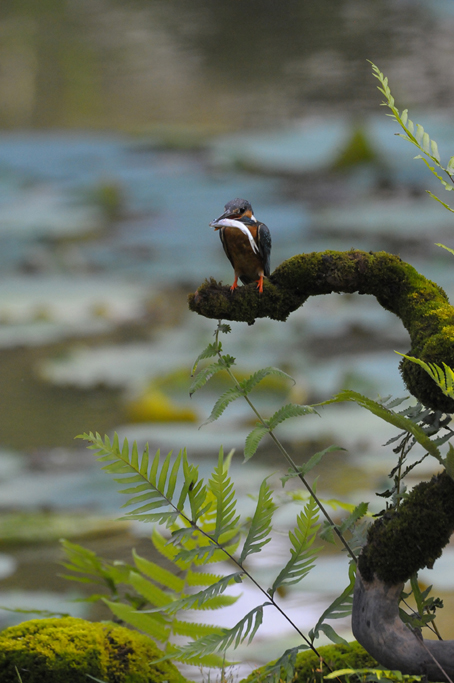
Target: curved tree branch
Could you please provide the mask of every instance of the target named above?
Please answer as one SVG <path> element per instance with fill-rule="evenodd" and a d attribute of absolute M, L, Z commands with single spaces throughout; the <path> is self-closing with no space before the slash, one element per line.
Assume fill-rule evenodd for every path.
<path fill-rule="evenodd" d="M 425 641 L 420 634 L 403 623 L 399 615 L 399 601 L 404 584 L 415 572 L 424 567 L 432 567 L 454 530 L 454 481 L 444 472 L 433 477 L 430 482 L 423 482 L 414 487 L 398 508 L 377 519 L 369 529 L 367 542 L 359 558 L 352 613 L 352 630 L 356 639 L 383 666 L 413 675 L 426 675 L 429 681 L 446 681 L 454 678 L 454 641 Z"/>
<path fill-rule="evenodd" d="M 355 585 L 352 616 L 352 631 L 358 642 L 383 666 L 392 670 L 398 670 L 405 674 L 424 675 L 430 681 L 448 681 L 454 679 L 454 641 L 425 641 L 421 635 L 404 624 L 399 615 L 399 599 L 404 583 L 389 585 L 376 578 L 371 582 L 365 582 L 359 571 Z"/>
<path fill-rule="evenodd" d="M 265 317 L 283 321 L 311 296 L 336 292 L 368 294 L 375 296 L 379 304 L 399 317 L 411 337 L 411 348 L 407 355 L 415 356 L 426 362 L 454 366 L 454 311 L 443 289 L 417 272 L 412 266 L 402 261 L 399 257 L 383 252 L 369 253 L 357 250 L 345 252 L 330 251 L 296 255 L 278 266 L 264 286 L 264 292 L 260 296 L 254 283 L 230 292 L 229 287 L 223 286 L 212 279 L 201 285 L 195 293 L 189 296 L 190 309 L 208 318 L 242 321 L 252 325 L 256 318 Z M 444 395 L 422 367 L 403 359 L 400 367 L 405 382 L 410 392 L 426 406 L 445 412 L 454 412 L 454 401 Z"/>

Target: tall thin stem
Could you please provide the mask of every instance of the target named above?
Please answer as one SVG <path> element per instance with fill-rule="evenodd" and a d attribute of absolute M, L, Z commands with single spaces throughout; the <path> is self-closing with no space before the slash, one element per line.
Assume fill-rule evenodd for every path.
<path fill-rule="evenodd" d="M 280 452 L 306 488 L 316 503 L 318 507 L 327 520 L 354 562 L 357 563 L 357 558 L 354 552 L 318 497 L 315 492 L 306 479 L 299 470 L 296 464 L 279 439 L 269 427 L 262 416 L 246 394 L 244 394 L 244 398 L 257 417 L 261 424 L 266 427 L 271 438 Z M 242 391 L 241 385 L 229 367 L 226 367 L 227 372 L 237 388 Z M 218 357 L 222 360 L 222 355 L 219 349 L 219 341 L 218 343 L 220 321 L 216 329 L 215 336 Z"/>

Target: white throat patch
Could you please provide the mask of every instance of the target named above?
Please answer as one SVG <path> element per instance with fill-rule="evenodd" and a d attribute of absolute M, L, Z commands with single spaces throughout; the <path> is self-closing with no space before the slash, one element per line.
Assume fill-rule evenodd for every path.
<path fill-rule="evenodd" d="M 248 238 L 252 249 L 254 253 L 259 253 L 258 247 L 248 227 L 240 221 L 232 219 L 225 218 L 218 221 L 213 221 L 209 224 L 211 228 L 212 227 L 232 227 L 240 229 Z M 257 220 L 254 217 L 253 220 Z"/>

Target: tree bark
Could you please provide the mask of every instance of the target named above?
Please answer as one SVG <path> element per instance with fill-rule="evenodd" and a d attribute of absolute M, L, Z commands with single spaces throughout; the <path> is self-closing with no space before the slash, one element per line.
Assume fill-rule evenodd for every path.
<path fill-rule="evenodd" d="M 454 641 L 434 641 L 424 640 L 419 632 L 411 629 L 402 622 L 399 615 L 399 600 L 404 584 L 388 585 L 375 577 L 373 581 L 366 583 L 358 570 L 354 593 L 352 617 L 352 630 L 357 641 L 383 666 L 392 670 L 398 670 L 405 674 L 424 675 L 430 681 L 447 681 L 454 678 Z"/>

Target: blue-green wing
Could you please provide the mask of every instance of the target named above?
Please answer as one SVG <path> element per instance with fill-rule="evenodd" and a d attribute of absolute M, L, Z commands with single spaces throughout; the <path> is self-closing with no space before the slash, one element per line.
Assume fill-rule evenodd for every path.
<path fill-rule="evenodd" d="M 263 261 L 264 271 L 264 275 L 269 278 L 270 272 L 270 256 L 272 243 L 270 231 L 266 225 L 262 223 L 258 224 L 257 236 L 259 252 L 261 256 Z"/>

